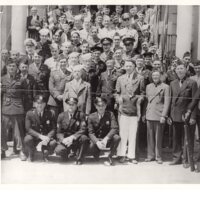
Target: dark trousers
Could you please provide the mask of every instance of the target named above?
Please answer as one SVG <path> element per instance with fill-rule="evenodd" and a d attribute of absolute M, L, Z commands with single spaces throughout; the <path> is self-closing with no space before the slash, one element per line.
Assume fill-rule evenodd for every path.
<path fill-rule="evenodd" d="M 177 161 L 181 161 L 181 158 L 183 163 L 187 162 L 187 158 L 186 153 L 183 153 L 183 152 L 185 145 L 185 138 L 184 127 L 184 123 L 178 122 L 174 122 L 173 125 L 173 160 Z M 194 144 L 195 126 L 197 125 L 191 125 L 190 127 L 189 125 L 190 135 L 189 140 L 189 144 L 192 150 L 192 154 L 193 156 L 194 148 Z M 186 152 L 185 150 L 184 152 Z"/>
<path fill-rule="evenodd" d="M 147 120 L 147 157 L 150 159 L 162 160 L 162 140 L 163 136 L 164 124 L 162 124 L 158 121 L 151 121 Z"/>
<path fill-rule="evenodd" d="M 196 117 L 196 122 L 198 130 L 198 138 L 200 141 L 200 113 L 198 113 Z"/>
<path fill-rule="evenodd" d="M 89 139 L 86 135 L 82 135 L 76 140 L 74 140 L 72 145 L 68 147 L 61 143 L 62 144 L 58 144 L 55 150 L 55 153 L 63 158 L 65 158 L 69 155 L 70 151 L 71 150 L 75 151 L 77 154 L 77 159 L 78 161 L 82 161 L 84 159 L 85 153 L 88 147 L 89 143 Z"/>
<path fill-rule="evenodd" d="M 16 149 L 17 150 L 24 150 L 24 147 L 23 142 L 25 134 L 25 129 L 24 131 L 25 124 L 24 115 L 2 115 L 1 124 L 1 149 L 4 151 L 8 149 L 7 142 L 8 140 L 9 130 L 12 130 L 12 137 L 14 142 L 14 146 Z"/>
<path fill-rule="evenodd" d="M 109 148 L 110 146 L 110 151 L 109 156 L 111 157 L 115 154 L 120 141 L 121 140 L 119 135 L 115 135 L 109 140 L 108 141 L 107 146 L 105 146 Z M 98 148 L 96 144 L 91 141 L 90 142 L 89 149 L 89 153 L 93 155 L 96 158 L 98 158 L 100 154 L 101 150 Z"/>
<path fill-rule="evenodd" d="M 30 135 L 26 135 L 24 139 L 25 151 L 25 152 L 27 156 L 31 154 L 33 155 L 37 145 L 38 145 L 39 142 L 41 142 L 41 140 Z M 54 150 L 57 144 L 56 141 L 57 140 L 51 139 L 47 146 L 42 146 L 42 151 L 43 153 L 45 149 L 46 150 L 48 151 L 48 154 L 53 154 L 54 152 Z"/>

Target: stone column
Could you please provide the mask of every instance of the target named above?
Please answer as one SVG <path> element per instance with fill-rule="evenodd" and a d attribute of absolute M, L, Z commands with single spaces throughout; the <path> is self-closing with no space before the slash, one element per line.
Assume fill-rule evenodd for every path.
<path fill-rule="evenodd" d="M 198 13 L 199 11 L 198 15 L 199 19 L 198 20 L 198 39 L 197 52 L 197 59 L 200 60 L 200 5 L 198 9 L 199 9 Z"/>
<path fill-rule="evenodd" d="M 191 51 L 192 37 L 192 22 L 193 6 L 186 6 L 180 5 L 178 6 L 177 7 L 177 32 L 176 51 L 176 56 L 182 58 L 184 53 L 187 51 Z"/>
<path fill-rule="evenodd" d="M 20 52 L 21 53 L 25 53 L 24 42 L 24 41 L 26 37 L 26 20 L 28 12 L 28 6 L 12 6 L 12 18 L 11 35 L 12 39 L 11 40 L 11 48 L 12 50 L 16 50 Z"/>

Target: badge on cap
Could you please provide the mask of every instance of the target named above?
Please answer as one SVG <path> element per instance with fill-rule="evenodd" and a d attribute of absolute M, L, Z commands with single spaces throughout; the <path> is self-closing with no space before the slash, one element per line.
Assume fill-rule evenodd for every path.
<path fill-rule="evenodd" d="M 109 125 L 111 123 L 108 121 L 106 121 L 106 125 Z"/>
<path fill-rule="evenodd" d="M 78 127 L 80 125 L 79 121 L 77 121 L 76 124 Z"/>
<path fill-rule="evenodd" d="M 47 119 L 46 124 L 50 124 L 50 121 L 48 120 Z"/>

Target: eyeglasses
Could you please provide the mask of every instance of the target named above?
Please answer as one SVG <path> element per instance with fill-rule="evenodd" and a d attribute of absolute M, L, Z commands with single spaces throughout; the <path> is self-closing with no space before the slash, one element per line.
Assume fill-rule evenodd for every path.
<path fill-rule="evenodd" d="M 125 18 L 122 20 L 126 21 L 129 21 L 129 18 Z"/>

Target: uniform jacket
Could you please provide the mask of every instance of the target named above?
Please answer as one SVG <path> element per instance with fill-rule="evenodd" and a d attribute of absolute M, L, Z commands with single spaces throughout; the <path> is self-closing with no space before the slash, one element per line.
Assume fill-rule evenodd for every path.
<path fill-rule="evenodd" d="M 170 86 L 171 100 L 171 104 L 170 115 L 173 121 L 176 122 L 183 122 L 182 120 L 182 116 L 186 111 L 188 106 L 191 102 L 194 97 L 195 93 L 197 90 L 197 83 L 189 78 L 185 78 L 181 88 L 179 84 L 179 79 L 177 79 L 171 82 Z M 192 114 L 191 118 L 194 119 L 195 119 L 196 115 L 196 111 L 195 110 Z"/>
<path fill-rule="evenodd" d="M 199 103 L 200 97 L 200 87 L 199 87 L 195 94 L 194 98 L 193 98 L 191 103 L 189 105 L 187 110 L 193 111 L 198 103 Z"/>
<path fill-rule="evenodd" d="M 100 140 L 98 139 L 100 138 L 102 139 L 107 136 L 110 140 L 115 134 L 118 134 L 119 130 L 118 131 L 118 126 L 117 122 L 113 113 L 109 111 L 105 111 L 104 115 L 101 119 L 100 121 L 99 116 L 97 112 L 90 114 L 88 118 L 88 133 L 91 140 L 95 143 Z"/>
<path fill-rule="evenodd" d="M 60 101 L 56 98 L 58 95 L 62 95 L 64 93 L 65 85 L 68 82 L 72 80 L 72 76 L 70 71 L 66 70 L 65 74 L 60 70 L 56 70 L 51 73 L 49 81 L 49 86 L 50 96 L 48 101 L 48 105 L 54 106 L 58 106 L 58 101 Z"/>
<path fill-rule="evenodd" d="M 70 120 L 68 111 L 60 113 L 57 120 L 57 137 L 60 142 L 62 142 L 63 139 L 72 135 L 75 136 L 76 139 L 78 139 L 81 135 L 86 133 L 86 126 L 85 117 L 84 113 L 81 112 L 77 110 L 74 114 L 72 118 Z"/>
<path fill-rule="evenodd" d="M 25 93 L 24 98 L 24 108 L 26 112 L 32 108 L 33 106 L 33 100 L 36 94 L 36 82 L 33 76 L 29 74 L 28 74 L 26 78 L 25 79 L 21 77 L 22 81 L 24 81 L 24 86 L 25 88 L 24 95 Z"/>
<path fill-rule="evenodd" d="M 56 129 L 56 121 L 54 113 L 50 110 L 46 109 L 45 108 L 41 119 L 40 118 L 36 110 L 37 109 L 32 109 L 27 112 L 25 122 L 26 133 L 34 137 L 38 138 L 40 134 L 48 136 L 49 138 L 53 138 L 55 137 Z"/>
<path fill-rule="evenodd" d="M 23 80 L 22 81 L 19 74 L 16 74 L 12 81 L 10 77 L 8 74 L 7 74 L 2 77 L 1 81 L 2 93 L 1 91 L 2 99 L 2 114 L 9 115 L 25 114 L 24 113 L 24 104 L 25 88 L 25 84 Z"/>
<path fill-rule="evenodd" d="M 138 98 L 143 98 L 143 96 L 145 92 L 144 82 L 144 78 L 140 75 L 135 72 L 134 71 L 133 77 L 131 82 L 128 82 L 127 79 L 127 74 L 125 74 L 121 76 L 117 79 L 116 88 L 117 95 L 116 98 L 117 103 L 120 96 L 123 100 L 122 104 L 119 104 L 119 110 L 121 113 L 122 114 L 130 116 L 136 116 L 137 114 L 137 109 L 136 105 Z M 140 95 L 142 96 L 137 96 Z"/>
<path fill-rule="evenodd" d="M 109 60 L 113 58 L 113 54 L 115 54 L 111 51 L 110 50 L 108 54 L 104 52 L 102 53 L 100 57 L 103 62 L 107 62 L 105 61 Z"/>
<path fill-rule="evenodd" d="M 78 110 L 81 111 L 86 114 L 89 114 L 91 110 L 91 88 L 90 84 L 82 80 L 80 85 L 79 86 L 78 88 L 76 85 L 75 80 L 73 80 L 65 84 L 65 89 L 63 97 L 64 106 L 63 104 L 64 110 L 65 111 L 67 110 L 65 100 L 68 98 L 73 97 L 78 99 Z"/>
<path fill-rule="evenodd" d="M 150 83 L 152 84 L 147 85 L 146 90 L 146 95 L 148 102 L 146 110 L 146 119 L 149 120 L 156 121 L 160 121 L 160 118 L 161 116 L 166 117 L 168 116 L 168 113 L 170 105 L 170 95 L 169 86 L 164 83 L 160 83 L 156 86 L 154 83 Z"/>

